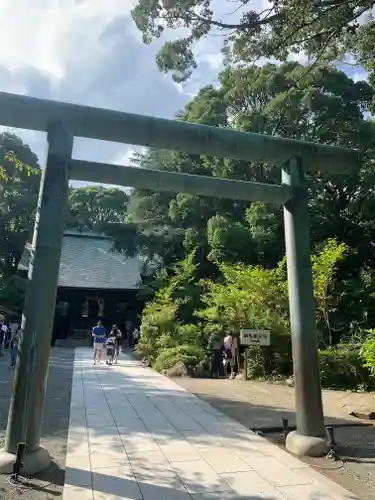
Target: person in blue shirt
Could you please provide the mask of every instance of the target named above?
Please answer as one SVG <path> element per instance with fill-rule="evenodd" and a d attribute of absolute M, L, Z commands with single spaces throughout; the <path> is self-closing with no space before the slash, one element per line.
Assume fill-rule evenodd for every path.
<path fill-rule="evenodd" d="M 101 363 L 103 350 L 104 346 L 106 342 L 106 331 L 101 321 L 99 321 L 97 325 L 92 329 L 93 345 L 93 351 L 94 365 L 96 365 L 96 362 Z"/>

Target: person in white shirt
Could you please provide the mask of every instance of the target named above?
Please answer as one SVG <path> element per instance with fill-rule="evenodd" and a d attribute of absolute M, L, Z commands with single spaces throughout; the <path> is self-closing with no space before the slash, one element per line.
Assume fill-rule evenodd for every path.
<path fill-rule="evenodd" d="M 231 366 L 232 354 L 233 337 L 232 333 L 229 333 L 224 339 L 224 346 L 223 359 L 224 373 L 227 378 L 229 375 L 229 367 Z"/>
<path fill-rule="evenodd" d="M 1 324 L 0 345 L 0 356 L 3 357 L 4 355 L 4 351 L 5 345 L 7 338 L 8 332 L 8 328 L 6 324 L 4 323 Z"/>
<path fill-rule="evenodd" d="M 233 335 L 231 332 L 224 338 L 224 368 L 225 376 L 231 378 L 235 378 L 235 372 L 234 372 L 236 364 L 239 365 L 239 346 L 238 337 Z M 229 372 L 229 366 L 230 368 L 230 375 Z M 240 367 L 237 365 L 237 369 Z"/>

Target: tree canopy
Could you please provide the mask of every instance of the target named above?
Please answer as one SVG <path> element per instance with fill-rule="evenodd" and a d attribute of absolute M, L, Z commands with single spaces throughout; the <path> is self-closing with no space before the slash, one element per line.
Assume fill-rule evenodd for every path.
<path fill-rule="evenodd" d="M 212 0 L 168 0 L 160 2 L 155 0 L 139 0 L 132 12 L 135 24 L 142 33 L 144 42 L 149 43 L 165 34 L 170 39 L 164 43 L 157 56 L 157 63 L 160 71 L 171 72 L 175 81 L 182 81 L 190 77 L 197 65 L 195 54 L 195 47 L 198 42 L 212 35 L 223 40 L 223 51 L 227 61 L 234 63 L 244 63 L 255 62 L 264 57 L 285 61 L 289 54 L 304 52 L 308 55 L 310 63 L 339 61 L 346 54 L 353 54 L 359 63 L 373 69 L 374 37 L 373 0 L 271 0 L 266 2 L 255 0 L 244 0 L 219 2 Z"/>
<path fill-rule="evenodd" d="M 226 68 L 219 76 L 219 86 L 202 88 L 178 115 L 178 119 L 217 126 L 228 126 L 240 130 L 361 149 L 366 159 L 361 169 L 344 174 L 322 173 L 317 165 L 316 171 L 308 176 L 311 234 L 313 248 L 319 253 L 323 244 L 328 245 L 327 252 L 320 255 L 316 297 L 318 303 L 320 328 L 325 339 L 333 337 L 335 342 L 352 322 L 370 308 L 372 288 L 367 279 L 369 270 L 375 267 L 373 247 L 375 235 L 372 213 L 375 209 L 373 190 L 373 155 L 375 148 L 375 127 L 366 114 L 373 99 L 373 90 L 367 82 L 355 82 L 343 72 L 331 66 L 316 66 L 301 80 L 305 67 L 295 62 L 287 62 L 280 65 L 267 64 L 262 67 Z M 220 275 L 220 268 L 216 264 L 261 266 L 272 271 L 285 254 L 282 212 L 280 207 L 258 203 L 242 203 L 229 200 L 219 200 L 186 194 L 154 193 L 136 190 L 129 197 L 127 221 L 132 220 L 143 237 L 142 243 L 149 251 L 163 256 L 165 265 L 172 266 L 194 250 L 199 277 L 217 279 Z M 272 183 L 280 183 L 280 166 L 150 150 L 137 159 L 144 168 L 157 168 L 213 176 Z M 333 239 L 339 243 L 338 248 L 329 246 L 327 240 Z M 336 266 L 342 281 L 338 283 L 336 279 Z"/>

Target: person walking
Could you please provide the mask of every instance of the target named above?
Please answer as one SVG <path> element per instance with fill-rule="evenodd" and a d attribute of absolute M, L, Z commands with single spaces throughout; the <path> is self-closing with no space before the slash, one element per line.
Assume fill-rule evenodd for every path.
<path fill-rule="evenodd" d="M 220 373 L 222 356 L 223 344 L 222 338 L 220 336 L 217 332 L 213 332 L 210 336 L 208 343 L 208 350 L 210 354 L 210 373 L 212 378 L 219 378 Z"/>
<path fill-rule="evenodd" d="M 138 327 L 136 327 L 133 332 L 133 346 L 131 347 L 135 347 L 138 343 L 139 341 L 140 333 Z"/>
<path fill-rule="evenodd" d="M 115 343 L 115 353 L 114 360 L 115 364 L 117 364 L 119 355 L 120 353 L 120 349 L 122 336 L 122 332 L 120 330 L 117 326 L 118 325 L 113 325 L 110 335 L 111 336 L 115 337 L 116 342 Z"/>
<path fill-rule="evenodd" d="M 10 346 L 11 340 L 12 338 L 17 331 L 20 327 L 20 323 L 18 322 L 13 322 L 8 325 L 8 343 Z"/>
<path fill-rule="evenodd" d="M 102 359 L 103 347 L 106 341 L 106 331 L 101 321 L 99 321 L 96 326 L 92 329 L 93 345 L 93 354 L 94 366 L 98 360 L 99 365 Z"/>
<path fill-rule="evenodd" d="M 116 337 L 113 329 L 112 329 L 105 343 L 106 349 L 106 364 L 108 365 L 112 365 L 115 357 L 116 349 Z"/>
<path fill-rule="evenodd" d="M 6 325 L 1 322 L 0 323 L 0 357 L 4 357 L 4 348 L 6 333 L 7 329 Z"/>
<path fill-rule="evenodd" d="M 10 366 L 13 367 L 15 366 L 17 358 L 19 342 L 20 340 L 21 330 L 21 326 L 20 328 L 19 324 L 16 330 L 12 332 L 12 335 L 10 343 L 10 353 L 11 359 Z"/>
<path fill-rule="evenodd" d="M 229 333 L 224 339 L 223 363 L 225 377 L 227 378 L 232 375 L 232 356 L 233 336 L 231 332 L 229 332 Z M 229 368 L 231 368 L 231 372 L 229 375 Z"/>

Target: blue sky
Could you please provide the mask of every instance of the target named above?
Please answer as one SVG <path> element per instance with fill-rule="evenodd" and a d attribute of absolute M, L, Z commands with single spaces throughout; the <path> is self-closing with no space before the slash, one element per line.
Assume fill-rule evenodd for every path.
<path fill-rule="evenodd" d="M 129 13 L 136 0 L 1 0 L 0 25 L 0 90 L 28 95 L 161 117 L 172 118 L 177 111 L 182 108 L 200 86 L 215 81 L 220 65 L 221 37 L 211 37 L 197 46 L 198 69 L 188 83 L 182 86 L 174 83 L 169 75 L 161 74 L 156 67 L 155 56 L 163 40 L 148 46 L 144 45 Z M 130 146 L 78 139 L 75 143 L 74 156 L 78 158 L 124 164 L 128 162 L 134 149 Z M 15 130 L 30 146 L 43 164 L 45 156 L 45 136 L 40 133 Z M 360 80 L 365 76 L 363 72 L 347 67 L 347 71 Z M 267 6 L 267 0 L 254 0 L 253 4 L 261 8 Z M 215 0 L 230 11 L 232 4 Z M 306 57 L 302 54 L 295 57 L 303 63 Z M 221 17 L 229 15 L 223 10 Z M 172 32 L 168 36 L 177 36 Z"/>

